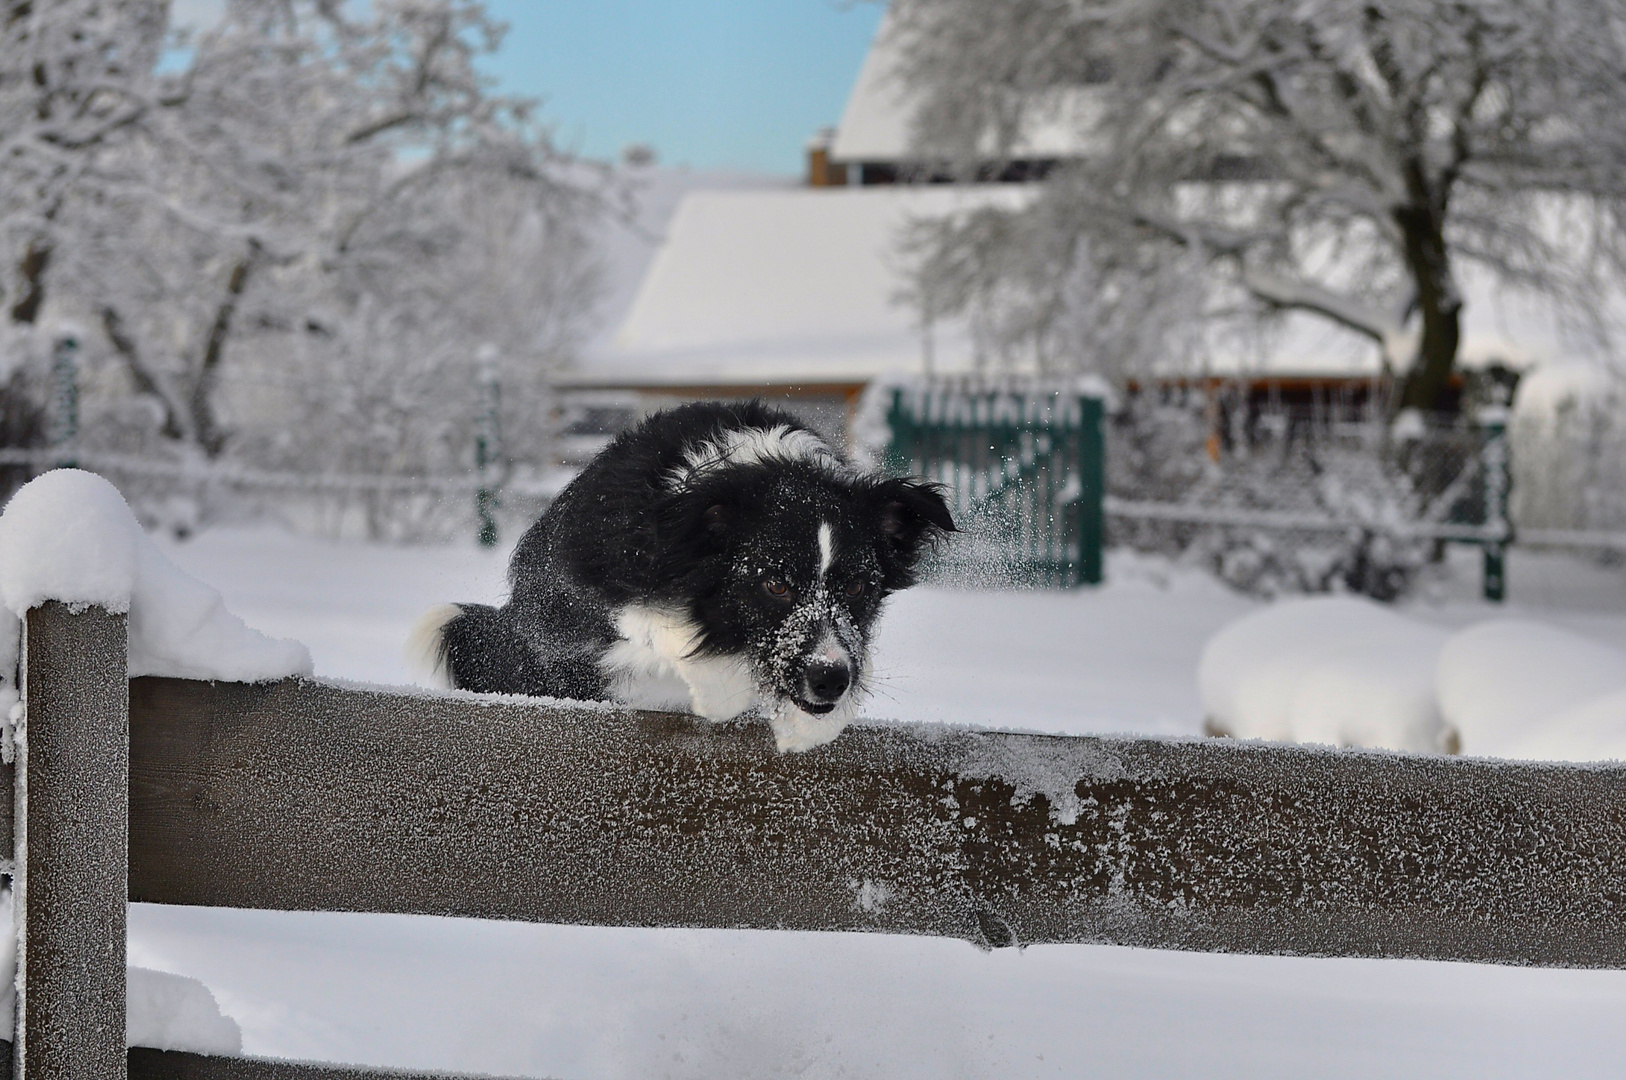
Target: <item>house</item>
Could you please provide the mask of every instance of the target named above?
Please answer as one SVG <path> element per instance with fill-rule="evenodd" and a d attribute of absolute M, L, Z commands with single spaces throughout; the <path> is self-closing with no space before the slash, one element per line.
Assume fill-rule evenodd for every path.
<path fill-rule="evenodd" d="M 1091 106 L 1086 88 L 1038 112 L 1011 156 L 990 162 L 975 184 L 950 184 L 911 141 L 912 101 L 890 74 L 893 62 L 884 21 L 836 128 L 821 133 L 808 144 L 808 171 L 801 186 L 689 192 L 679 204 L 628 312 L 612 339 L 557 380 L 567 412 L 563 457 L 581 459 L 641 413 L 690 399 L 759 397 L 783 404 L 826 433 L 844 437 L 864 388 L 883 376 L 976 373 L 990 362 L 973 325 L 963 318 L 929 320 L 908 299 L 907 255 L 902 246 L 911 221 L 992 204 L 1014 206 L 1035 193 L 1031 181 L 1090 150 L 1080 120 Z M 1144 389 L 1228 396 L 1232 405 L 1363 411 L 1392 376 L 1378 348 L 1312 316 L 1293 313 L 1267 336 L 1207 342 L 1200 368 L 1171 356 L 1167 371 L 1148 377 Z M 1490 280 L 1465 271 L 1461 283 L 1471 298 L 1464 327 L 1463 364 L 1518 367 L 1565 349 L 1563 331 L 1547 307 L 1497 293 Z"/>

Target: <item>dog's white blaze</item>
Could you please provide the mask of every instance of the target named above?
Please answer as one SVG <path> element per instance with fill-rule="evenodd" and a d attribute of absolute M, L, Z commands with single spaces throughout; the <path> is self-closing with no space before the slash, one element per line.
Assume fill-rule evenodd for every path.
<path fill-rule="evenodd" d="M 826 522 L 820 522 L 817 535 L 819 551 L 818 579 L 822 583 L 834 559 L 834 551 L 833 532 L 831 526 Z"/>
<path fill-rule="evenodd" d="M 834 630 L 828 630 L 816 645 L 811 655 L 812 659 L 834 664 L 842 664 L 851 667 L 851 653 L 837 636 Z"/>
<path fill-rule="evenodd" d="M 600 668 L 608 680 L 610 696 L 623 703 L 643 708 L 691 711 L 710 720 L 732 720 L 757 702 L 757 684 L 747 663 L 736 657 L 690 657 L 701 631 L 683 614 L 648 605 L 630 604 L 619 611 L 616 628 L 621 637 L 600 660 Z"/>
<path fill-rule="evenodd" d="M 444 638 L 444 628 L 462 612 L 456 604 L 436 604 L 416 622 L 409 633 L 404 650 L 409 668 L 420 673 L 428 686 L 450 689 L 452 685 Z"/>
<path fill-rule="evenodd" d="M 669 478 L 672 487 L 681 488 L 698 473 L 728 465 L 747 465 L 772 460 L 801 461 L 815 463 L 835 473 L 843 471 L 842 460 L 820 437 L 810 431 L 779 425 L 769 429 L 757 428 L 730 429 L 720 433 L 718 438 L 691 448 L 685 455 L 685 463 L 670 470 Z"/>

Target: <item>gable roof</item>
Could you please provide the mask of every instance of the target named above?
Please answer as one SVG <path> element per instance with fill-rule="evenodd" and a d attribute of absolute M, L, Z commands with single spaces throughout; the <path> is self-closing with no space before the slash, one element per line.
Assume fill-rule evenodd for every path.
<path fill-rule="evenodd" d="M 609 347 L 583 363 L 566 381 L 651 384 L 861 382 L 890 371 L 924 372 L 929 342 L 913 306 L 899 299 L 907 284 L 905 261 L 896 244 L 910 221 L 995 202 L 1014 205 L 1033 191 L 1006 184 L 964 189 L 946 186 L 712 191 L 692 192 L 684 198 L 649 268 L 630 311 Z M 963 322 L 957 320 L 933 327 L 929 339 L 933 371 L 969 371 L 973 346 Z"/>

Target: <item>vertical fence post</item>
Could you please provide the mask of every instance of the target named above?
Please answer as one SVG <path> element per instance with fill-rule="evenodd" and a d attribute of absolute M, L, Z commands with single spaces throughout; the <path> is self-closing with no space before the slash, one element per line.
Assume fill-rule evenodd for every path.
<path fill-rule="evenodd" d="M 78 436 L 77 338 L 70 334 L 65 334 L 57 339 L 53 348 L 51 403 L 48 419 L 48 440 L 50 447 L 60 455 L 56 461 L 57 467 L 75 467 L 76 463 L 73 452 Z"/>
<path fill-rule="evenodd" d="M 896 475 L 906 475 L 912 470 L 915 443 L 912 419 L 906 411 L 904 399 L 904 389 L 894 387 L 887 415 L 890 438 L 884 453 L 884 466 L 887 472 Z"/>
<path fill-rule="evenodd" d="M 479 486 L 476 493 L 476 509 L 478 521 L 478 541 L 481 546 L 495 547 L 499 539 L 495 512 L 498 500 L 493 470 L 498 460 L 500 433 L 499 423 L 500 383 L 497 368 L 497 349 L 488 343 L 481 346 L 478 354 L 481 409 L 476 432 L 476 463 L 479 479 Z"/>
<path fill-rule="evenodd" d="M 75 612 L 62 603 L 50 602 L 30 610 L 24 622 L 21 668 L 23 719 L 16 733 L 15 788 L 15 925 L 17 933 L 18 992 L 13 1041 L 14 1076 L 19 1080 L 121 1080 L 126 1076 L 126 932 L 129 746 L 126 618 L 94 606 Z"/>
<path fill-rule="evenodd" d="M 1082 584 L 1100 584 L 1103 578 L 1105 463 L 1104 430 L 1104 407 L 1101 397 L 1080 397 L 1080 419 L 1078 464 L 1080 485 L 1074 509 L 1079 547 L 1079 579 Z"/>
<path fill-rule="evenodd" d="M 1483 543 L 1482 595 L 1486 601 L 1501 602 L 1505 596 L 1505 553 L 1511 530 L 1507 509 L 1507 498 L 1510 485 L 1509 457 L 1506 436 L 1507 408 L 1497 403 L 1480 409 L 1476 418 L 1481 432 L 1481 459 L 1485 509 L 1484 522 L 1486 537 Z"/>

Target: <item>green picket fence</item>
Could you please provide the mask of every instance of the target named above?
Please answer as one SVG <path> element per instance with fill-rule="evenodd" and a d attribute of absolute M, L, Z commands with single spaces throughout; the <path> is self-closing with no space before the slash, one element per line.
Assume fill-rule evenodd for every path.
<path fill-rule="evenodd" d="M 942 577 L 1019 587 L 1072 588 L 1102 581 L 1104 462 L 1102 399 L 1073 391 L 1009 384 L 991 387 L 962 380 L 941 380 L 894 390 L 887 418 L 891 434 L 886 463 L 891 473 L 922 476 L 942 484 L 963 534 L 930 571 Z"/>

